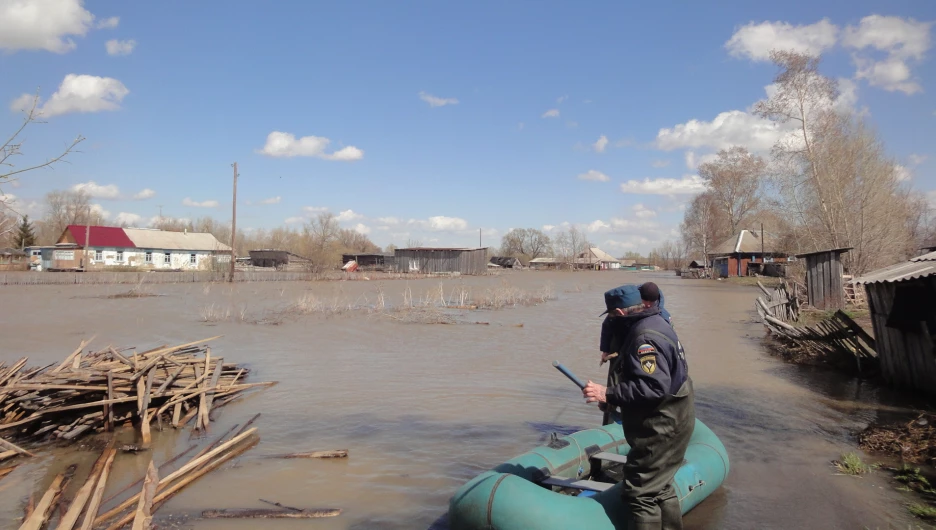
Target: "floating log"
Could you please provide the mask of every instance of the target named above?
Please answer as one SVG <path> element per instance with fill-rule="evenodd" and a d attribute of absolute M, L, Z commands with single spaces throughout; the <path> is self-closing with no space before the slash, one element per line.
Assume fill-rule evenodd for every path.
<path fill-rule="evenodd" d="M 277 502 L 274 502 L 262 499 L 259 499 L 260 502 L 262 502 L 276 506 L 281 508 L 299 512 L 304 511 L 301 509 L 283 505 Z"/>
<path fill-rule="evenodd" d="M 341 514 L 341 509 L 319 509 L 305 510 L 297 512 L 293 511 L 288 511 L 264 509 L 243 509 L 241 510 L 206 510 L 201 513 L 202 518 L 211 519 L 219 519 L 236 518 L 240 519 L 273 518 L 306 519 L 316 518 L 333 517 Z"/>
<path fill-rule="evenodd" d="M 300 458 L 316 459 L 335 458 L 346 458 L 348 455 L 348 450 L 344 449 L 338 450 L 330 450 L 294 453 L 275 455 L 268 455 L 267 458 L 281 458 L 285 459 Z"/>

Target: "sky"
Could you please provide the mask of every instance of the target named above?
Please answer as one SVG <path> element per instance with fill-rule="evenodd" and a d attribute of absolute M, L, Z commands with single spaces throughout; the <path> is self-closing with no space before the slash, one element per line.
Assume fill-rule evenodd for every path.
<path fill-rule="evenodd" d="M 676 238 L 686 203 L 704 188 L 696 169 L 721 148 L 739 144 L 766 156 L 781 130 L 749 112 L 765 96 L 778 69 L 766 57 L 771 47 L 822 53 L 822 73 L 839 80 L 840 103 L 867 114 L 907 183 L 936 202 L 936 73 L 932 56 L 936 1 L 870 1 L 705 2 L 672 8 L 652 2 L 438 1 L 119 2 L 115 0 L 0 0 L 0 132 L 5 138 L 21 125 L 23 104 L 38 92 L 44 123 L 32 123 L 23 133 L 22 155 L 12 160 L 20 167 L 52 157 L 79 134 L 86 138 L 64 163 L 25 174 L 0 190 L 19 212 L 41 217 L 43 196 L 50 190 L 84 188 L 108 220 L 146 226 L 156 217 L 231 219 L 233 162 L 238 163 L 237 228 L 298 227 L 324 210 L 337 215 L 341 225 L 367 234 L 376 244 L 458 246 L 496 246 L 511 228 L 537 228 L 553 234 L 573 224 L 585 231 L 590 241 L 611 254 L 648 251 L 666 239 Z"/>

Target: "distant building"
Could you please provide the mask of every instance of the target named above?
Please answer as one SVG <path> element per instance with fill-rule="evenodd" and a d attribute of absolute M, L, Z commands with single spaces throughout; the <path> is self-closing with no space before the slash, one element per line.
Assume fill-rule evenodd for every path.
<path fill-rule="evenodd" d="M 523 267 L 522 263 L 518 258 L 514 257 L 499 257 L 495 256 L 490 258 L 489 265 L 493 264 L 494 266 L 504 268 L 519 269 Z"/>
<path fill-rule="evenodd" d="M 342 265 L 347 265 L 350 261 L 355 261 L 358 269 L 369 270 L 374 270 L 378 271 L 391 269 L 395 263 L 395 259 L 393 255 L 380 253 L 350 253 L 342 255 Z"/>
<path fill-rule="evenodd" d="M 394 250 L 395 270 L 402 272 L 410 272 L 428 274 L 448 274 L 455 273 L 469 275 L 481 275 L 485 273 L 487 268 L 487 248 L 448 248 L 414 247 Z"/>
<path fill-rule="evenodd" d="M 300 269 L 309 267 L 312 263 L 310 259 L 295 254 L 285 250 L 267 249 L 249 250 L 249 264 L 254 267 L 271 268 L 279 270 Z"/>
<path fill-rule="evenodd" d="M 574 260 L 574 264 L 576 268 L 594 269 L 599 270 L 620 269 L 622 264 L 620 260 L 617 259 L 596 247 L 592 247 L 576 256 Z"/>
<path fill-rule="evenodd" d="M 712 265 L 715 273 L 720 277 L 726 277 L 747 276 L 751 273 L 764 271 L 764 264 L 779 264 L 787 262 L 787 254 L 780 252 L 776 249 L 776 242 L 769 234 L 765 234 L 763 242 L 760 233 L 749 230 L 741 230 L 739 233 L 724 241 L 709 252 L 708 258 L 712 260 Z"/>
<path fill-rule="evenodd" d="M 217 240 L 214 235 L 207 233 L 172 232 L 154 229 L 69 225 L 51 250 L 50 270 L 102 270 L 112 267 L 130 267 L 155 270 L 208 270 L 220 263 L 230 263 L 230 247 Z"/>
<path fill-rule="evenodd" d="M 559 259 L 552 257 L 539 257 L 529 261 L 528 265 L 531 269 L 538 270 L 542 269 L 559 268 L 560 264 Z"/>

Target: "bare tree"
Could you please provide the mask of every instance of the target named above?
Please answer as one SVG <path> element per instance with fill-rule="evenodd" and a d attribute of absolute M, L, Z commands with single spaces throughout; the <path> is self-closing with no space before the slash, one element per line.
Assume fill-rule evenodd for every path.
<path fill-rule="evenodd" d="M 500 251 L 502 255 L 506 256 L 522 258 L 527 261 L 543 256 L 551 252 L 551 241 L 548 235 L 539 230 L 533 229 L 525 229 L 521 228 L 512 230 L 503 236 Z"/>
<path fill-rule="evenodd" d="M 693 252 L 700 252 L 706 261 L 713 247 L 719 243 L 721 238 L 724 234 L 725 229 L 720 227 L 717 200 L 711 192 L 707 191 L 694 197 L 685 213 L 681 229 L 684 238 L 690 242 L 689 246 Z"/>
<path fill-rule="evenodd" d="M 40 241 L 47 243 L 53 241 L 60 236 L 68 225 L 103 225 L 105 221 L 101 214 L 100 210 L 90 203 L 90 196 L 83 190 L 55 190 L 48 193 L 45 198 L 45 210 L 42 224 L 40 228 Z"/>
<path fill-rule="evenodd" d="M 588 250 L 591 245 L 580 230 L 574 226 L 570 226 L 567 230 L 558 234 L 554 240 L 555 250 L 561 260 L 569 264 L 570 268 L 576 268 L 576 258 L 580 255 Z"/>
<path fill-rule="evenodd" d="M 760 199 L 759 194 L 762 178 L 766 172 L 767 164 L 763 158 L 749 153 L 746 148 L 738 146 L 720 150 L 717 159 L 699 166 L 699 176 L 706 180 L 714 197 L 727 216 L 731 235 L 737 233 L 740 224 L 758 207 Z"/>

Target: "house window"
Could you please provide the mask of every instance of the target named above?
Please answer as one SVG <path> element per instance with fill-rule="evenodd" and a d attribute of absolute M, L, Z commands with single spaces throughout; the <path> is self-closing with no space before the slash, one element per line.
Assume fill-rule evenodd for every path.
<path fill-rule="evenodd" d="M 118 262 L 122 262 L 124 261 L 124 257 L 123 252 L 122 250 L 118 250 L 116 253 L 116 261 Z"/>
<path fill-rule="evenodd" d="M 153 255 L 152 251 L 148 251 L 146 252 L 145 253 L 145 263 L 152 263 L 153 261 Z"/>
<path fill-rule="evenodd" d="M 196 259 L 196 255 L 197 254 L 194 253 L 190 254 L 190 264 L 194 265 L 197 263 Z"/>
<path fill-rule="evenodd" d="M 171 261 L 171 253 L 167 252 L 165 253 L 164 254 L 164 262 L 166 263 L 170 263 Z"/>
<path fill-rule="evenodd" d="M 103 254 L 101 250 L 97 250 L 95 251 L 94 260 L 97 261 L 103 261 Z"/>

